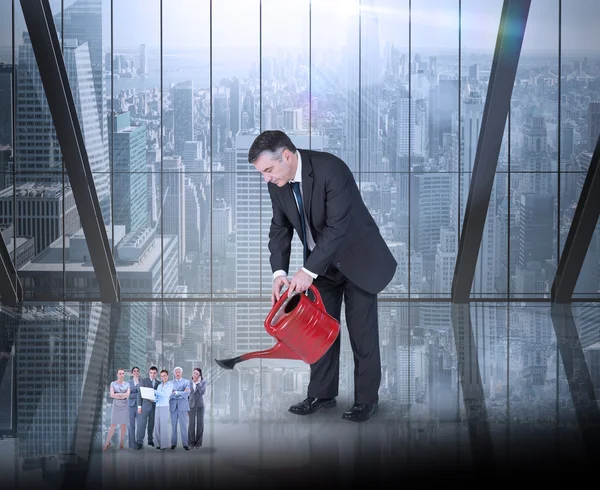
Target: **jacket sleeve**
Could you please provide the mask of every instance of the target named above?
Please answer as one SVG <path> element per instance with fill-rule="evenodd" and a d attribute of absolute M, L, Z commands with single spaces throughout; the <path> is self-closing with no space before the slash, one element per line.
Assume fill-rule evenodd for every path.
<path fill-rule="evenodd" d="M 139 389 L 139 387 L 143 386 L 143 379 L 139 384 L 137 395 L 137 405 L 138 407 L 142 406 L 142 402 L 141 389 Z"/>
<path fill-rule="evenodd" d="M 200 384 L 200 394 L 203 396 L 205 394 L 206 388 L 206 380 L 202 380 Z"/>
<path fill-rule="evenodd" d="M 354 178 L 350 170 L 344 163 L 332 166 L 330 173 L 326 178 L 325 198 L 326 224 L 321 237 L 305 263 L 307 269 L 318 274 L 322 274 L 336 252 L 346 238 L 352 222 L 352 201 L 355 188 Z"/>
<path fill-rule="evenodd" d="M 293 233 L 293 227 L 282 209 L 279 197 L 273 189 L 272 184 L 268 184 L 272 207 L 272 216 L 269 235 L 269 242 L 270 260 L 272 271 L 283 270 L 287 273 L 289 272 L 289 266 Z"/>

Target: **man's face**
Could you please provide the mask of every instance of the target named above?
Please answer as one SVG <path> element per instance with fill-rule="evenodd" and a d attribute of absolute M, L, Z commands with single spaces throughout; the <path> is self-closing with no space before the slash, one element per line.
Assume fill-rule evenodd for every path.
<path fill-rule="evenodd" d="M 175 376 L 177 380 L 181 379 L 182 373 L 182 371 L 178 369 L 174 371 Z"/>
<path fill-rule="evenodd" d="M 160 375 L 162 381 L 165 383 L 168 381 L 168 374 L 163 372 Z"/>
<path fill-rule="evenodd" d="M 149 377 L 152 381 L 153 380 L 156 378 L 157 372 L 156 370 L 149 370 Z"/>
<path fill-rule="evenodd" d="M 267 153 L 262 153 L 254 163 L 255 167 L 263 176 L 265 182 L 274 184 L 280 187 L 284 186 L 295 177 L 295 170 L 292 165 L 293 157 L 293 153 L 286 149 L 283 152 L 280 160 Z"/>

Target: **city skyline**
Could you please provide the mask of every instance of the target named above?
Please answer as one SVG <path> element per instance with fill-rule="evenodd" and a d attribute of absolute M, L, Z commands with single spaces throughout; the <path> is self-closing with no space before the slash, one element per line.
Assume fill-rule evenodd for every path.
<path fill-rule="evenodd" d="M 413 1 L 411 51 L 396 42 L 409 32 L 389 28 L 407 13 L 383 1 L 363 11 L 359 30 L 336 30 L 357 22 L 356 11 L 346 11 L 350 21 L 333 18 L 312 1 L 312 54 L 308 49 L 308 29 L 273 0 L 263 1 L 263 32 L 249 19 L 259 0 L 233 12 L 230 37 L 224 3 L 214 2 L 215 54 L 226 48 L 243 58 L 242 43 L 255 54 L 243 60 L 207 58 L 175 47 L 190 32 L 207 41 L 205 10 L 209 2 L 197 4 L 187 14 L 174 8 L 166 13 L 162 61 L 153 46 L 161 30 L 148 28 L 158 3 L 118 3 L 114 44 L 110 46 L 108 0 L 76 0 L 54 14 L 64 35 L 64 60 L 120 284 L 122 306 L 99 306 L 101 298 L 89 249 L 63 163 L 53 123 L 27 34 L 15 28 L 14 62 L 0 68 L 0 111 L 14 107 L 15 117 L 0 120 L 0 227 L 24 287 L 25 304 L 9 320 L 21 323 L 13 349 L 0 334 L 1 354 L 17 357 L 9 374 L 20 385 L 34 381 L 36 370 L 51 366 L 33 392 L 51 412 L 43 424 L 31 422 L 37 408 L 28 397 L 17 398 L 20 458 L 70 453 L 75 413 L 84 401 L 78 387 L 68 398 L 70 413 L 60 395 L 59 367 L 71 364 L 64 374 L 75 378 L 80 370 L 98 377 L 97 399 L 103 410 L 98 430 L 103 441 L 110 415 L 106 390 L 117 368 L 139 368 L 183 366 L 185 376 L 199 365 L 210 382 L 205 403 L 213 419 L 224 424 L 252 421 L 289 422 L 287 408 L 306 393 L 309 367 L 298 360 L 245 361 L 232 371 L 221 370 L 213 361 L 272 346 L 275 340 L 264 331 L 272 280 L 267 247 L 271 208 L 267 186 L 246 158 L 252 142 L 262 129 L 283 129 L 300 148 L 331 152 L 344 160 L 354 173 L 361 195 L 399 265 L 378 306 L 382 367 L 381 400 L 390 409 L 381 415 L 386 422 L 411 415 L 434 434 L 444 422 L 468 419 L 476 401 L 482 404 L 494 430 L 513 417 L 545 431 L 572 414 L 579 404 L 571 386 L 589 361 L 588 381 L 598 387 L 599 308 L 588 304 L 573 308 L 581 338 L 577 363 L 562 358 L 566 342 L 550 308 L 550 289 L 600 130 L 600 56 L 558 57 L 558 32 L 548 28 L 557 12 L 532 4 L 529 47 L 549 43 L 556 56 L 521 56 L 473 281 L 470 305 L 452 305 L 450 294 L 486 100 L 501 3 L 462 2 L 463 22 L 488 25 L 490 32 L 462 30 L 463 45 L 481 49 L 479 58 L 453 49 L 449 55 L 426 46 L 427 25 L 440 27 L 435 43 L 458 39 L 457 15 L 420 16 L 418 9 L 442 3 Z M 596 228 L 573 298 L 597 300 L 600 289 L 600 234 Z M 340 401 L 351 398 L 354 364 L 346 328 L 341 328 Z M 301 243 L 294 235 L 289 273 L 301 267 Z M 109 362 L 89 362 L 96 345 L 101 354 Z M 280 39 L 281 51 L 267 56 L 267 47 Z M 563 45 L 573 43 L 574 33 L 565 27 Z M 589 11 L 600 10 L 595 3 L 580 1 Z M 60 440 L 49 437 L 48 426 L 60 433 Z M 294 3 L 308 15 L 308 2 Z M 329 23 L 333 36 L 319 34 Z M 273 27 L 268 15 L 281 20 Z"/>

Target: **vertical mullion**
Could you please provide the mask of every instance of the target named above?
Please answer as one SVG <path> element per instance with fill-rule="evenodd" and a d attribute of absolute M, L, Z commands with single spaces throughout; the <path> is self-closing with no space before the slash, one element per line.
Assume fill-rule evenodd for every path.
<path fill-rule="evenodd" d="M 159 49 L 160 89 L 160 123 L 159 127 L 160 135 L 160 199 L 159 203 L 160 209 L 160 216 L 161 266 L 161 289 L 160 298 L 164 301 L 164 224 L 163 201 L 163 189 L 164 185 L 163 176 L 163 117 L 164 110 L 163 79 L 163 0 L 159 0 Z M 161 305 L 161 313 L 164 307 L 163 302 Z M 164 333 L 164 324 L 161 329 Z"/>

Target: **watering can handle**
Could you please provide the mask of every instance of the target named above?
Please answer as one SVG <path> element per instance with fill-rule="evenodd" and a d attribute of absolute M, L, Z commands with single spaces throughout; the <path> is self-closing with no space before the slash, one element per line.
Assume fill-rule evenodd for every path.
<path fill-rule="evenodd" d="M 279 310 L 287 298 L 289 289 L 286 289 L 283 293 L 280 298 L 275 304 L 272 308 L 270 312 L 265 320 L 265 327 L 267 331 L 271 335 L 273 335 L 272 331 L 273 331 L 272 325 L 271 323 L 275 315 Z M 315 286 L 311 284 L 309 288 L 313 293 L 315 297 L 315 303 L 321 310 L 325 311 L 325 308 L 322 299 L 318 290 Z"/>
<path fill-rule="evenodd" d="M 309 288 L 313 293 L 315 297 L 315 302 L 318 307 L 322 310 L 325 311 L 325 307 L 323 303 L 322 299 L 318 290 L 315 286 L 311 284 Z"/>

